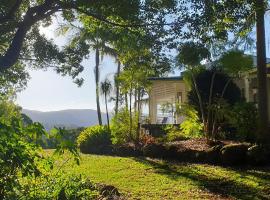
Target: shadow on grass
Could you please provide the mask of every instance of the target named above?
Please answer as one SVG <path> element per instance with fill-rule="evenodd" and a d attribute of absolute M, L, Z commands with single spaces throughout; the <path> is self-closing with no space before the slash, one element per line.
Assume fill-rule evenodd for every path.
<path fill-rule="evenodd" d="M 260 187 L 250 184 L 249 185 L 239 180 L 237 181 L 237 177 L 230 177 L 226 179 L 222 176 L 217 174 L 212 174 L 206 170 L 208 169 L 203 170 L 194 166 L 182 163 L 178 164 L 167 162 L 161 162 L 157 160 L 150 160 L 143 158 L 133 158 L 138 162 L 140 162 L 153 167 L 155 173 L 161 174 L 171 179 L 175 180 L 179 179 L 183 177 L 188 179 L 195 183 L 199 188 L 212 194 L 217 195 L 224 198 L 234 198 L 244 200 L 262 199 L 263 200 L 270 199 L 270 168 L 254 170 L 243 169 L 237 168 L 223 168 L 223 169 L 235 172 L 242 178 L 248 179 L 247 176 L 253 177 L 260 180 L 258 180 Z"/>

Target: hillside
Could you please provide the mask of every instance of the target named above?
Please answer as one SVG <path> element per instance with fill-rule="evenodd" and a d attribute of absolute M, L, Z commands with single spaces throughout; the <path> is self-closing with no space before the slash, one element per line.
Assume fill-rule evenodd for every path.
<path fill-rule="evenodd" d="M 85 127 L 98 124 L 98 122 L 96 110 L 88 109 L 72 109 L 56 111 L 43 112 L 39 111 L 24 109 L 23 108 L 22 112 L 31 118 L 33 121 L 42 123 L 46 129 L 47 130 L 49 130 L 55 126 L 59 126 L 69 128 Z M 104 123 L 106 122 L 106 114 L 102 113 L 103 124 Z"/>

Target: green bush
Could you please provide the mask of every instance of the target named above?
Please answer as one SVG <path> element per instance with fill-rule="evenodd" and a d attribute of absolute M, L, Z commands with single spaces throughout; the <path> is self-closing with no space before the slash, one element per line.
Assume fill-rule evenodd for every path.
<path fill-rule="evenodd" d="M 99 154 L 110 153 L 111 137 L 111 136 L 110 132 L 106 126 L 101 126 L 97 125 L 95 126 L 89 127 L 80 133 L 79 137 L 77 139 L 77 143 L 82 153 L 92 153 Z"/>
<path fill-rule="evenodd" d="M 185 136 L 181 130 L 179 126 L 171 125 L 166 125 L 164 129 L 165 133 L 166 133 L 165 140 L 169 142 L 177 141 L 182 140 L 188 139 L 189 138 Z"/>
<path fill-rule="evenodd" d="M 181 123 L 180 128 L 183 136 L 188 137 L 193 137 L 191 138 L 197 137 L 201 137 L 202 135 L 203 125 L 200 121 L 199 117 L 198 116 L 198 112 L 191 106 L 189 106 L 185 105 L 181 110 L 183 111 L 181 111 L 185 117 L 185 120 Z"/>
<path fill-rule="evenodd" d="M 229 120 L 232 125 L 232 126 L 236 128 L 236 136 L 237 138 L 245 141 L 254 142 L 256 139 L 256 134 L 258 125 L 258 116 L 257 109 L 254 103 L 240 102 L 242 103 L 238 103 L 233 107 L 233 111 L 231 116 Z"/>
<path fill-rule="evenodd" d="M 138 119 L 137 115 L 136 113 L 132 113 L 132 125 L 130 125 L 130 114 L 128 110 L 124 108 L 120 110 L 119 110 L 118 114 L 113 117 L 111 121 L 111 126 L 112 140 L 113 144 L 121 144 L 134 141 L 137 139 Z"/>

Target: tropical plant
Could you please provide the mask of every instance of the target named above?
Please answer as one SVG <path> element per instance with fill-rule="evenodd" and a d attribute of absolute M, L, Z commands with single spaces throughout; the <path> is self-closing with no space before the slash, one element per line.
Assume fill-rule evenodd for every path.
<path fill-rule="evenodd" d="M 261 143 L 269 143 L 270 139 L 268 128 L 268 121 L 267 88 L 266 52 L 265 29 L 265 21 L 264 16 L 267 11 L 269 11 L 269 1 L 265 0 L 241 1 L 218 1 L 206 2 L 198 0 L 199 1 L 193 1 L 188 4 L 189 12 L 191 13 L 195 12 L 197 14 L 187 14 L 188 21 L 191 21 L 194 26 L 190 28 L 186 34 L 190 40 L 191 36 L 193 40 L 199 40 L 210 44 L 214 44 L 221 41 L 226 42 L 226 46 L 240 47 L 239 46 L 245 47 L 248 46 L 252 48 L 252 45 L 256 44 L 257 63 L 258 93 L 259 134 Z M 254 24 L 256 27 L 256 36 L 257 42 L 254 41 L 253 36 Z M 195 11 L 201 10 L 199 12 Z"/>
<path fill-rule="evenodd" d="M 199 91 L 197 82 L 196 81 L 196 71 L 198 71 L 200 65 L 201 66 L 202 61 L 210 58 L 210 53 L 208 49 L 203 45 L 198 43 L 191 42 L 187 42 L 187 43 L 182 44 L 179 49 L 179 52 L 177 56 L 177 62 L 181 67 L 185 66 L 188 70 L 188 73 L 190 73 L 192 82 L 192 86 L 198 99 L 200 112 L 201 116 L 201 119 L 204 125 L 204 131 L 208 132 L 207 127 L 207 121 L 204 109 L 203 108 L 203 103 L 200 91 Z"/>
<path fill-rule="evenodd" d="M 86 153 L 98 153 L 96 154 L 105 153 L 108 149 L 108 148 L 111 144 L 111 134 L 107 127 L 98 125 L 90 127 L 89 127 L 80 133 L 80 134 L 77 139 L 77 144 L 81 151 L 81 152 Z"/>
<path fill-rule="evenodd" d="M 241 140 L 251 142 L 256 142 L 256 132 L 258 128 L 258 111 L 254 103 L 241 102 L 236 104 L 235 104 L 232 110 L 231 115 L 229 115 L 229 119 L 228 119 L 232 126 L 236 128 L 236 137 Z"/>
<path fill-rule="evenodd" d="M 112 85 L 110 81 L 108 80 L 110 79 L 105 79 L 104 82 L 101 82 L 101 92 L 104 96 L 105 100 L 106 111 L 107 119 L 107 126 L 110 131 L 110 125 L 109 121 L 110 121 L 109 117 L 108 108 L 108 97 L 110 94 L 112 89 Z"/>
<path fill-rule="evenodd" d="M 129 110 L 125 108 L 121 108 L 116 116 L 115 114 L 111 120 L 111 124 L 112 142 L 115 144 L 121 144 L 129 142 L 133 142 L 137 141 L 137 134 L 138 124 L 137 120 L 136 113 L 130 113 L 134 116 L 132 116 L 132 119 L 134 119 L 133 123 L 131 124 L 130 123 L 130 114 Z M 132 125 L 131 129 L 130 127 Z M 132 130 L 131 132 L 129 131 Z"/>
<path fill-rule="evenodd" d="M 180 113 L 185 117 L 184 121 L 181 123 L 180 127 L 181 131 L 181 135 L 188 138 L 193 137 L 200 137 L 204 134 L 202 134 L 203 129 L 203 125 L 200 121 L 198 116 L 198 112 L 191 106 L 187 105 L 183 105 L 181 109 L 180 108 Z"/>

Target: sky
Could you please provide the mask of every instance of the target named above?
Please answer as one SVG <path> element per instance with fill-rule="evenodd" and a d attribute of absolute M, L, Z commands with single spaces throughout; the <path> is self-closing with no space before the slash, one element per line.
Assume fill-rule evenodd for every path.
<path fill-rule="evenodd" d="M 42 111 L 52 111 L 68 109 L 96 109 L 95 81 L 94 76 L 94 70 L 95 62 L 93 54 L 90 54 L 89 58 L 82 63 L 85 69 L 80 76 L 84 78 L 84 83 L 80 88 L 75 84 L 69 76 L 61 76 L 51 69 L 45 70 L 28 70 L 30 74 L 31 78 L 28 83 L 27 87 L 23 92 L 18 93 L 16 102 L 23 108 L 28 109 Z M 116 71 L 117 67 L 113 58 L 105 56 L 100 66 L 101 72 L 100 80 L 103 81 L 107 77 L 113 80 L 113 75 Z M 41 28 L 41 32 L 45 34 L 49 39 L 54 39 L 57 45 L 62 46 L 71 38 L 69 37 L 58 37 L 55 33 L 55 26 L 51 26 L 46 28 Z M 102 111 L 105 111 L 104 98 L 100 97 Z M 110 102 L 109 111 L 113 111 L 113 104 Z"/>
<path fill-rule="evenodd" d="M 42 70 L 31 70 L 29 71 L 31 78 L 29 81 L 26 89 L 18 94 L 16 102 L 23 108 L 28 109 L 42 111 L 52 111 L 68 109 L 96 109 L 95 81 L 94 76 L 94 69 L 95 61 L 92 53 L 87 60 L 84 60 L 82 64 L 85 68 L 85 69 L 81 75 L 85 80 L 83 86 L 79 87 L 74 83 L 70 77 L 62 77 L 50 68 L 46 71 Z M 112 80 L 113 76 L 117 68 L 116 64 L 113 58 L 105 56 L 101 64 L 101 81 L 108 77 Z M 41 28 L 41 32 L 45 34 L 48 38 L 53 39 L 59 46 L 63 46 L 71 37 L 57 37 L 55 33 L 56 23 L 51 26 L 46 28 Z M 270 57 L 270 17 L 268 16 L 266 20 L 266 30 L 267 56 Z M 105 112 L 104 98 L 101 96 L 101 110 Z M 113 111 L 113 103 L 109 103 L 109 111 Z"/>

